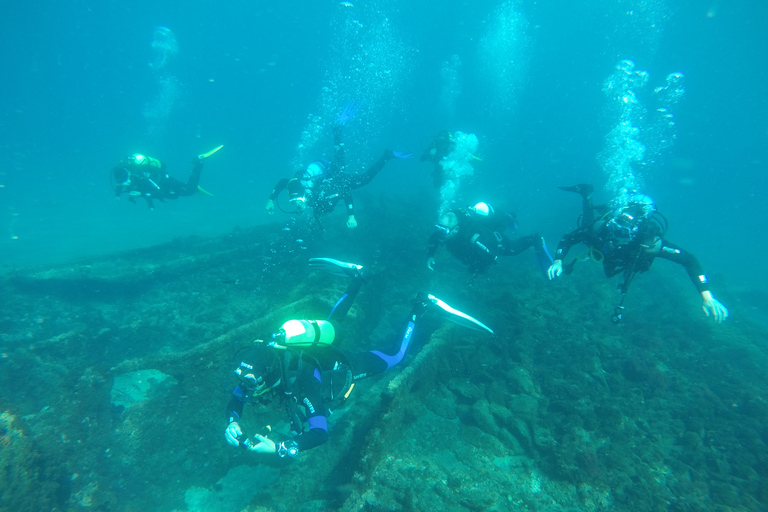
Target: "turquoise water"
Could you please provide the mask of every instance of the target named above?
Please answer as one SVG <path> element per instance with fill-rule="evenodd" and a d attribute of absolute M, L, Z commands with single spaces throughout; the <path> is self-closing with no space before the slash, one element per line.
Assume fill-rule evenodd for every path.
<path fill-rule="evenodd" d="M 765 506 L 765 351 L 768 293 L 763 273 L 767 110 L 763 3 L 628 1 L 532 2 L 318 1 L 218 4 L 203 2 L 48 2 L 10 6 L 0 22 L 0 61 L 6 73 L 0 102 L 0 143 L 6 160 L 0 168 L 0 409 L 2 510 L 214 510 L 345 510 L 763 510 Z M 400 369 L 366 383 L 333 425 L 331 441 L 285 469 L 229 449 L 223 438 L 223 409 L 231 390 L 230 367 L 237 348 L 292 316 L 321 315 L 343 290 L 343 283 L 305 268 L 311 255 L 361 262 L 375 271 L 350 314 L 346 344 L 360 350 L 395 343 L 414 293 L 425 288 L 495 328 L 490 339 L 434 321 Z M 580 262 L 574 275 L 551 283 L 540 275 L 531 254 L 505 259 L 469 287 L 466 270 L 443 254 L 434 273 L 424 266 L 425 240 L 447 196 L 462 205 L 484 200 L 516 214 L 521 234 L 540 231 L 553 248 L 581 212 L 578 198 L 555 187 L 593 182 L 599 203 L 637 187 L 652 196 L 670 224 L 668 238 L 697 255 L 711 279 L 713 293 L 730 309 L 732 317 L 721 327 L 705 320 L 696 294 L 682 269 L 661 260 L 632 284 L 623 325 L 609 322 L 617 296 L 598 266 Z M 417 153 L 415 160 L 390 162 L 373 183 L 355 193 L 358 227 L 350 232 L 338 210 L 313 227 L 306 216 L 267 215 L 263 207 L 274 182 L 332 151 L 331 125 L 350 99 L 363 98 L 363 106 L 344 131 L 350 170 L 362 171 L 386 148 Z M 212 194 L 158 204 L 155 210 L 113 198 L 108 170 L 124 156 L 140 151 L 165 161 L 172 175 L 185 180 L 192 157 L 224 144 L 206 163 L 200 185 Z M 477 159 L 455 190 L 437 190 L 419 153 L 442 128 L 478 136 Z M 130 386 L 134 376 L 153 375 L 154 387 Z"/>

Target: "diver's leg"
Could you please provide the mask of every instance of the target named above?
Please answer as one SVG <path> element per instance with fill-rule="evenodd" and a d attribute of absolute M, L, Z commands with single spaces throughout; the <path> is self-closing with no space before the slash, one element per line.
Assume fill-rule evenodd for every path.
<path fill-rule="evenodd" d="M 356 354 L 350 358 L 353 374 L 353 381 L 372 376 L 383 372 L 395 366 L 401 362 L 405 356 L 409 347 L 415 327 L 417 318 L 421 316 L 426 309 L 426 304 L 421 301 L 415 301 L 404 333 L 401 339 L 399 349 L 397 353 L 391 355 L 375 350 L 363 353 Z"/>
<path fill-rule="evenodd" d="M 192 171 L 187 182 L 181 189 L 178 193 L 179 196 L 188 196 L 196 194 L 198 189 L 198 185 L 201 177 L 201 173 L 203 166 L 203 161 L 198 159 L 194 162 L 194 166 Z"/>
<path fill-rule="evenodd" d="M 333 322 L 335 324 L 342 322 L 350 309 L 363 283 L 363 278 L 361 274 L 352 279 L 344 293 L 335 304 L 329 313 L 328 320 Z"/>

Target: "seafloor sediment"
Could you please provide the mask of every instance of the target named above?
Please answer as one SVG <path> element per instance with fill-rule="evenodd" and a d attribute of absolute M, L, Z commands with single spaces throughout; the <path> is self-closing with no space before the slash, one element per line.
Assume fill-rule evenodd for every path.
<path fill-rule="evenodd" d="M 354 233 L 328 220 L 325 232 L 271 226 L 237 230 L 223 237 L 181 239 L 165 245 L 52 267 L 8 272 L 0 281 L 0 510 L 204 511 L 440 510 L 615 511 L 764 511 L 768 503 L 766 332 L 740 315 L 739 302 L 722 287 L 717 294 L 734 315 L 725 325 L 715 325 L 702 316 L 697 296 L 682 270 L 662 261 L 634 281 L 622 325 L 609 321 L 617 296 L 597 265 L 579 262 L 573 275 L 551 283 L 540 274 L 530 254 L 505 259 L 469 287 L 464 269 L 444 257 L 433 274 L 425 268 L 423 248 L 429 229 L 393 207 L 382 221 L 369 216 Z M 238 350 L 292 317 L 322 317 L 344 289 L 343 279 L 308 270 L 306 260 L 315 255 L 365 263 L 370 276 L 345 323 L 344 350 L 393 349 L 403 330 L 412 295 L 424 288 L 494 328 L 492 337 L 427 317 L 402 368 L 358 384 L 345 407 L 332 416 L 330 442 L 303 454 L 287 467 L 228 446 L 224 440 L 225 412 Z M 155 370 L 170 378 L 133 394 L 117 384 L 137 370 Z M 279 411 L 249 407 L 243 424 L 253 432 L 266 423 L 286 429 Z"/>

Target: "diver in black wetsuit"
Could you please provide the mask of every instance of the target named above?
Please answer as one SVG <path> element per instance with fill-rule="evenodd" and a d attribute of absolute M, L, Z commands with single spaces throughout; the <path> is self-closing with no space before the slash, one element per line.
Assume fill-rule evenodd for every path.
<path fill-rule="evenodd" d="M 114 190 L 117 199 L 123 194 L 127 192 L 129 201 L 135 203 L 137 197 L 143 198 L 150 209 L 154 209 L 154 199 L 163 202 L 167 199 L 177 199 L 183 196 L 190 196 L 199 192 L 208 193 L 198 187 L 204 159 L 214 154 L 224 146 L 219 146 L 213 150 L 193 158 L 193 169 L 186 184 L 166 173 L 166 167 L 160 160 L 141 154 L 134 154 L 120 161 L 111 171 L 111 176 L 115 183 Z"/>
<path fill-rule="evenodd" d="M 424 151 L 419 159 L 423 162 L 432 162 L 433 166 L 432 175 L 434 186 L 439 189 L 445 182 L 445 171 L 442 165 L 442 160 L 453 151 L 456 147 L 453 134 L 443 129 L 435 138 Z"/>
<path fill-rule="evenodd" d="M 344 200 L 347 212 L 347 227 L 354 229 L 357 225 L 354 210 L 352 191 L 370 183 L 392 158 L 405 159 L 412 158 L 411 154 L 387 150 L 365 173 L 351 174 L 345 172 L 346 163 L 342 138 L 343 125 L 359 110 L 362 102 L 352 100 L 337 120 L 333 130 L 334 136 L 334 163 L 322 160 L 310 163 L 305 170 L 297 171 L 292 179 L 284 178 L 278 181 L 268 199 L 265 208 L 269 214 L 274 213 L 275 203 L 280 193 L 287 188 L 290 202 L 295 205 L 296 210 L 288 213 L 300 213 L 307 207 L 311 208 L 316 219 L 324 214 L 332 212 L 338 202 Z"/>
<path fill-rule="evenodd" d="M 325 443 L 328 438 L 328 414 L 345 400 L 357 381 L 383 372 L 399 364 L 405 355 L 418 320 L 428 310 L 437 311 L 453 322 L 478 330 L 492 331 L 480 322 L 454 309 L 431 295 L 419 294 L 414 301 L 398 352 L 393 355 L 372 351 L 347 355 L 331 344 L 338 340 L 337 332 L 340 323 L 348 311 L 363 282 L 362 266 L 324 258 L 312 258 L 309 264 L 313 267 L 352 279 L 345 293 L 332 309 L 327 320 L 292 320 L 284 324 L 279 332 L 266 337 L 264 341 L 245 352 L 235 373 L 241 380 L 227 406 L 228 425 L 225 431 L 226 441 L 233 446 L 240 446 L 257 453 L 274 454 L 281 458 L 295 458 L 300 452 Z M 243 433 L 239 423 L 244 405 L 267 402 L 275 397 L 289 417 L 293 437 L 282 441 L 269 433 L 243 439 Z"/>
<path fill-rule="evenodd" d="M 586 244 L 594 260 L 602 261 L 606 276 L 611 277 L 623 272 L 623 280 L 618 286 L 622 294 L 622 298 L 613 315 L 613 322 L 622 320 L 624 298 L 635 274 L 649 270 L 655 258 L 662 258 L 684 266 L 691 280 L 703 299 L 702 310 L 719 324 L 729 316 L 728 311 L 709 291 L 708 279 L 695 256 L 663 238 L 666 225 L 655 219 L 656 207 L 651 197 L 631 191 L 627 203 L 617 206 L 607 205 L 593 206 L 592 199 L 593 187 L 585 183 L 571 187 L 559 187 L 564 190 L 580 193 L 583 200 L 583 212 L 577 229 L 565 235 L 559 243 L 553 263 L 548 270 L 549 278 L 553 279 L 564 273 L 570 273 L 579 257 L 564 267 L 563 261 L 571 247 L 579 243 Z"/>
<path fill-rule="evenodd" d="M 475 276 L 486 271 L 491 265 L 496 263 L 499 256 L 517 255 L 531 247 L 535 249 L 537 259 L 544 270 L 553 262 L 543 239 L 539 234 L 533 234 L 512 240 L 506 236 L 505 231 L 509 228 L 516 228 L 515 216 L 494 209 L 491 205 L 481 202 L 470 208 L 450 211 L 441 216 L 428 242 L 427 265 L 430 270 L 434 269 L 435 262 L 434 256 L 438 248 L 443 245 L 448 249 L 450 253 L 468 267 L 469 272 Z"/>

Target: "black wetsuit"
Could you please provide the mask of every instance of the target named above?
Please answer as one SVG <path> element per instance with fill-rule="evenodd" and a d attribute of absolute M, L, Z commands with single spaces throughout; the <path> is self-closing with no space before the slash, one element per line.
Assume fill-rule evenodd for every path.
<path fill-rule="evenodd" d="M 348 216 L 354 216 L 354 208 L 352 191 L 370 183 L 383 168 L 387 162 L 395 157 L 391 151 L 387 151 L 364 173 L 349 174 L 345 172 L 346 162 L 344 151 L 344 145 L 341 139 L 342 127 L 337 125 L 334 129 L 334 160 L 330 169 L 326 170 L 322 176 L 315 178 L 312 186 L 306 187 L 300 182 L 305 171 L 301 170 L 296 172 L 292 179 L 284 178 L 278 181 L 269 197 L 272 201 L 276 201 L 280 193 L 286 188 L 291 199 L 305 197 L 306 206 L 312 208 L 316 218 L 326 213 L 333 211 L 337 203 L 342 199 L 345 203 Z"/>
<path fill-rule="evenodd" d="M 655 258 L 659 257 L 679 264 L 684 267 L 697 290 L 703 292 L 709 289 L 708 281 L 703 269 L 695 256 L 663 238 L 659 224 L 650 220 L 644 221 L 639 227 L 638 234 L 626 245 L 618 245 L 611 239 L 607 226 L 606 218 L 612 209 L 607 205 L 592 207 L 589 201 L 585 200 L 585 209 L 582 219 L 582 227 L 565 235 L 558 244 L 555 259 L 564 260 L 572 246 L 582 243 L 588 246 L 593 258 L 598 260 L 602 257 L 604 272 L 608 278 L 623 272 L 625 277 L 619 287 L 625 294 L 634 274 L 649 270 Z M 566 273 L 570 272 L 577 260 L 575 259 L 568 265 L 564 265 Z"/>
<path fill-rule="evenodd" d="M 442 131 L 436 137 L 427 149 L 423 153 L 420 158 L 422 162 L 428 161 L 433 163 L 433 170 L 432 175 L 434 186 L 439 189 L 445 183 L 445 173 L 442 164 L 442 160 L 455 149 L 456 145 L 451 134 L 446 131 Z"/>
<path fill-rule="evenodd" d="M 398 352 L 391 356 L 378 351 L 371 351 L 347 355 L 334 346 L 324 346 L 293 348 L 279 351 L 283 376 L 281 384 L 271 390 L 272 396 L 279 399 L 291 422 L 291 428 L 295 435 L 292 440 L 300 452 L 327 442 L 328 434 L 327 418 L 334 403 L 338 403 L 354 382 L 381 373 L 398 364 L 405 356 L 418 318 L 423 314 L 426 306 L 415 301 Z M 362 284 L 362 277 L 353 279 L 343 296 L 333 307 L 328 319 L 334 326 L 335 331 L 339 334 L 339 328 Z M 244 404 L 257 402 L 243 386 L 237 386 L 227 406 L 227 418 L 229 423 L 240 420 Z M 339 343 L 338 334 L 333 343 Z"/>
<path fill-rule="evenodd" d="M 126 159 L 113 168 L 113 176 L 116 172 L 123 171 L 127 172 L 130 179 L 128 183 L 118 183 L 115 187 L 115 194 L 117 198 L 124 193 L 129 193 L 129 201 L 134 202 L 136 197 L 141 197 L 145 199 L 149 208 L 154 208 L 154 199 L 163 202 L 167 199 L 176 199 L 182 196 L 190 196 L 197 193 L 203 165 L 202 159 L 195 158 L 193 162 L 193 169 L 186 183 L 170 176 L 165 170 L 165 165 L 158 160 L 147 158 L 158 165 L 137 164 L 134 160 Z"/>
<path fill-rule="evenodd" d="M 483 273 L 501 256 L 517 255 L 531 247 L 542 247 L 541 236 L 537 234 L 529 235 L 512 240 L 504 234 L 507 228 L 514 225 L 514 216 L 495 211 L 492 215 L 485 217 L 463 209 L 453 211 L 458 219 L 458 226 L 450 232 L 438 225 L 431 235 L 428 243 L 427 256 L 433 258 L 439 246 L 444 245 L 450 253 L 468 267 L 469 272 L 473 274 Z"/>

